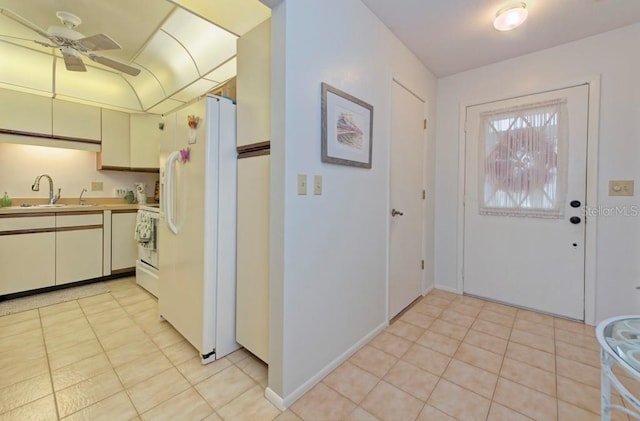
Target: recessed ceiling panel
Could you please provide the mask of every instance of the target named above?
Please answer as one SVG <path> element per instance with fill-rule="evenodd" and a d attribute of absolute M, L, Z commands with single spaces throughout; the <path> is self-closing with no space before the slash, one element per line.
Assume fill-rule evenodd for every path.
<path fill-rule="evenodd" d="M 170 99 L 166 99 L 166 100 L 162 102 L 154 107 L 145 111 L 150 113 L 159 114 L 166 114 L 175 109 L 185 104 L 184 102 L 174 100 Z"/>
<path fill-rule="evenodd" d="M 200 75 L 203 75 L 221 64 L 236 54 L 236 36 L 192 14 L 181 9 L 177 9 L 165 23 L 162 27 L 162 29 L 178 40 L 189 52 L 196 64 Z"/>
<path fill-rule="evenodd" d="M 166 94 L 170 95 L 180 90 L 186 85 L 199 78 L 194 62 L 182 45 L 169 35 L 159 30 L 154 36 L 134 63 L 139 65 L 151 72 L 158 80 L 162 86 Z"/>
<path fill-rule="evenodd" d="M 168 97 L 188 101 L 235 75 L 235 64 L 226 64 L 211 74 L 211 71 L 235 55 L 236 36 L 220 28 L 228 25 L 222 22 L 219 27 L 212 23 L 209 16 L 194 14 L 165 0 L 120 0 L 98 1 L 76 0 L 0 0 L 0 7 L 9 9 L 45 31 L 51 26 L 62 24 L 56 16 L 56 11 L 66 11 L 78 16 L 83 21 L 75 30 L 87 36 L 103 33 L 113 38 L 123 48 L 96 52 L 101 56 L 140 68 L 142 72 L 136 77 L 122 74 L 82 56 L 88 72 L 70 72 L 65 69 L 59 50 L 42 46 L 32 41 L 48 42 L 46 38 L 0 13 L 0 84 L 8 88 L 50 96 L 61 95 L 83 102 L 103 105 L 107 107 L 141 111 L 153 108 L 164 111 L 180 105 L 170 101 L 158 106 Z M 256 0 L 203 0 L 202 6 L 222 11 L 225 17 L 260 16 L 269 11 Z M 258 15 L 247 9 L 254 2 Z"/>
<path fill-rule="evenodd" d="M 271 16 L 271 9 L 263 4 L 258 0 L 169 0 L 171 2 L 177 4 L 186 9 L 191 11 L 197 15 L 201 16 L 211 22 L 213 22 L 235 34 L 239 35 L 243 35 Z"/>
<path fill-rule="evenodd" d="M 53 84 L 53 56 L 4 42 L 0 42 L 0 81 L 8 85 L 14 85 L 20 87 L 24 87 L 39 91 L 47 92 L 51 92 Z"/>
<path fill-rule="evenodd" d="M 205 79 L 200 79 L 187 87 L 170 98 L 185 102 L 187 102 L 195 98 L 204 94 L 214 88 L 218 84 L 217 82 Z"/>
<path fill-rule="evenodd" d="M 233 59 L 220 66 L 205 76 L 205 78 L 216 82 L 221 83 L 233 77 L 237 74 L 237 61 L 235 57 Z"/>
<path fill-rule="evenodd" d="M 45 30 L 50 26 L 61 25 L 60 21 L 56 16 L 56 11 L 66 11 L 77 15 L 83 22 L 75 29 L 86 36 L 102 33 L 107 34 L 117 42 L 123 48 L 105 52 L 105 56 L 120 61 L 129 62 L 141 48 L 175 6 L 165 0 L 110 0 L 106 1 L 68 0 L 1 0 L 0 7 L 10 9 Z M 35 32 L 31 32 L 31 38 L 47 41 Z M 4 21 L 0 21 L 0 33 L 4 33 Z"/>
<path fill-rule="evenodd" d="M 0 14 L 0 41 L 4 41 L 9 42 L 35 50 L 47 53 L 51 53 L 51 48 L 43 46 L 33 41 L 36 40 L 42 42 L 49 42 L 49 40 L 41 36 L 37 33 L 2 14 Z"/>
<path fill-rule="evenodd" d="M 145 109 L 154 105 L 163 100 L 166 96 L 166 95 L 159 81 L 146 69 L 142 69 L 140 74 L 134 77 L 125 74 L 121 74 L 129 83 L 133 88 L 138 96 L 142 105 L 142 109 Z"/>
<path fill-rule="evenodd" d="M 56 60 L 56 93 L 61 95 L 95 103 L 100 103 L 129 109 L 140 110 L 140 104 L 136 95 L 131 87 L 119 74 L 102 70 L 92 67 L 87 64 L 87 72 L 76 72 L 66 70 L 63 60 Z"/>

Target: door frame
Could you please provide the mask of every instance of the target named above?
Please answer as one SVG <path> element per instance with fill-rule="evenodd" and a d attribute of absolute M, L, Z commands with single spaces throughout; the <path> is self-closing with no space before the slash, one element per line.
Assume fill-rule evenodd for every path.
<path fill-rule="evenodd" d="M 391 231 L 391 219 L 388 217 L 391 212 L 391 138 L 392 134 L 391 123 L 393 108 L 392 110 L 391 98 L 394 82 L 407 91 L 423 103 L 423 110 L 422 114 L 425 121 L 428 117 L 428 101 L 390 72 L 389 76 L 387 89 L 389 97 L 388 112 L 388 137 L 389 141 L 387 145 L 387 206 L 386 253 L 386 271 L 385 312 L 385 321 L 388 325 L 390 320 L 389 316 L 390 274 L 391 244 L 390 245 Z M 428 210 L 427 203 L 427 199 L 424 198 L 422 208 L 421 235 L 421 253 L 426 266 L 427 262 L 426 255 L 427 250 L 426 246 L 427 238 L 427 214 Z M 422 185 L 425 192 L 427 188 L 427 175 L 428 149 L 427 145 L 428 135 L 428 130 L 424 129 L 422 137 L 423 144 L 422 155 Z M 421 293 L 423 297 L 433 286 L 429 288 L 426 275 L 427 269 L 425 265 L 425 269 L 421 271 Z"/>
<path fill-rule="evenodd" d="M 545 92 L 585 85 L 589 86 L 588 101 L 587 157 L 586 192 L 585 206 L 592 206 L 597 203 L 598 187 L 598 162 L 600 95 L 600 74 L 592 77 L 561 84 L 544 87 L 534 90 L 530 90 L 508 94 L 501 97 L 493 97 L 480 100 L 469 100 L 461 102 L 459 110 L 459 127 L 458 192 L 457 211 L 458 215 L 456 277 L 456 290 L 457 294 L 463 294 L 464 242 L 465 229 L 464 210 L 466 151 L 466 134 L 465 129 L 467 108 L 478 105 L 526 96 Z M 585 246 L 584 289 L 584 322 L 589 325 L 596 325 L 596 294 L 597 218 L 592 218 L 587 221 L 585 216 Z"/>

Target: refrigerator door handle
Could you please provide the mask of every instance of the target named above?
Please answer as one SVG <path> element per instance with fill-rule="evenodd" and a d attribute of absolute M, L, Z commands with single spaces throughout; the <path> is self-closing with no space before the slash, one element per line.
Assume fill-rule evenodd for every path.
<path fill-rule="evenodd" d="M 166 224 L 170 231 L 177 235 L 179 230 L 174 220 L 175 218 L 174 212 L 175 206 L 174 177 L 174 172 L 176 163 L 180 157 L 180 151 L 173 151 L 168 157 L 165 165 L 164 202 L 165 218 Z"/>

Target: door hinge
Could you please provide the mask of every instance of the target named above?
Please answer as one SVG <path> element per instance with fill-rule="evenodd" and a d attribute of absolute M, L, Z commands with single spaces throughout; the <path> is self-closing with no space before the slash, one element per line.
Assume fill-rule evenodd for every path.
<path fill-rule="evenodd" d="M 426 198 L 426 190 L 423 189 L 422 192 L 422 199 L 425 200 Z"/>
<path fill-rule="evenodd" d="M 423 122 L 423 126 L 426 131 L 427 128 L 427 119 L 424 119 Z"/>
<path fill-rule="evenodd" d="M 425 267 L 425 263 L 424 260 L 421 260 L 421 268 L 423 271 Z"/>

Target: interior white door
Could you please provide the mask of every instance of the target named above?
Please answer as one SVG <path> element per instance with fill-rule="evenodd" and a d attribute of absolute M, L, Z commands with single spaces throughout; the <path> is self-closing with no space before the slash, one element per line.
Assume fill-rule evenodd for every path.
<path fill-rule="evenodd" d="M 465 293 L 540 311 L 580 320 L 584 320 L 584 265 L 586 174 L 588 111 L 588 85 L 569 88 L 468 107 L 466 114 L 466 141 L 463 288 Z M 558 104 L 557 113 L 550 111 L 534 113 L 530 109 L 535 105 L 554 103 Z M 566 133 L 566 142 L 557 141 L 556 133 Z M 483 140 L 490 131 L 494 144 Z M 532 177 L 535 168 L 547 168 Z M 553 203 L 557 203 L 556 214 L 552 215 Z M 507 109 L 516 111 L 510 114 Z"/>
<path fill-rule="evenodd" d="M 422 294 L 422 271 L 421 266 L 423 257 L 422 242 L 424 214 L 423 185 L 424 139 L 424 102 L 394 80 L 392 84 L 391 133 L 390 200 L 390 231 L 389 318 L 393 318 Z"/>

